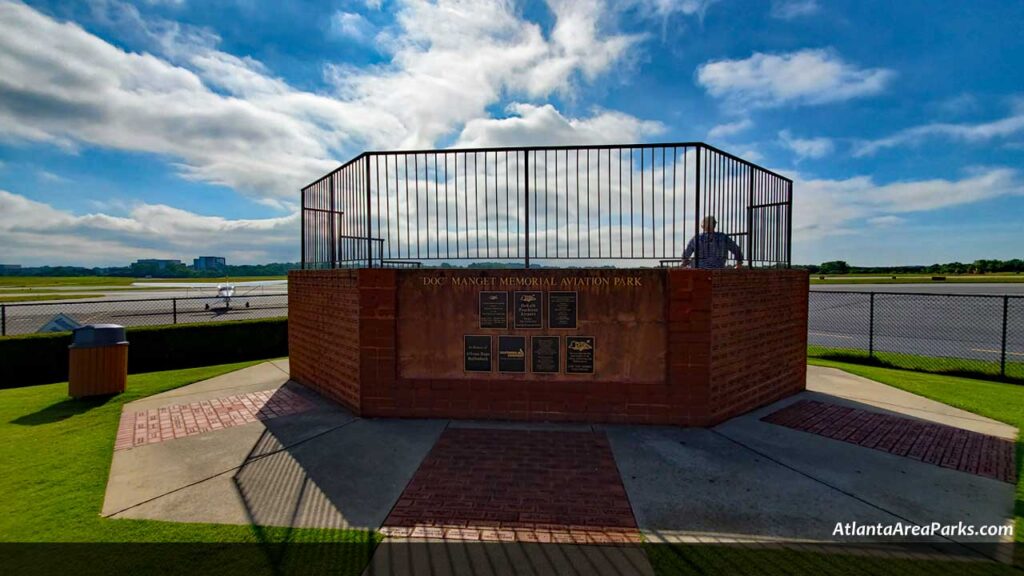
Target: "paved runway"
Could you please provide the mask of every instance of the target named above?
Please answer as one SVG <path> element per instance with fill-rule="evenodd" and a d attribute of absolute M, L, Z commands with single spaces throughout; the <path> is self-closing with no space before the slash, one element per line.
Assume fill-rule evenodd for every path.
<path fill-rule="evenodd" d="M 1003 336 L 1004 300 L 1002 294 L 1019 295 L 1006 301 L 1007 362 L 1024 362 L 1024 296 L 1021 284 L 989 285 L 898 286 L 888 285 L 834 286 L 822 291 L 820 286 L 812 287 L 809 305 L 809 342 L 820 346 L 868 350 L 870 334 L 869 323 L 872 316 L 870 294 L 850 292 L 884 288 L 884 293 L 876 293 L 874 299 L 874 350 L 937 357 L 948 357 L 1000 363 Z"/>
<path fill-rule="evenodd" d="M 82 325 L 93 323 L 112 323 L 128 326 L 137 326 L 279 317 L 287 316 L 287 291 L 281 287 L 246 292 L 240 291 L 231 300 L 230 307 L 226 308 L 224 300 L 195 290 L 161 290 L 94 292 L 81 292 L 91 297 L 85 299 L 46 301 L 8 304 L 4 306 L 3 330 L 5 335 L 11 335 L 35 333 L 59 314 L 63 314 Z"/>

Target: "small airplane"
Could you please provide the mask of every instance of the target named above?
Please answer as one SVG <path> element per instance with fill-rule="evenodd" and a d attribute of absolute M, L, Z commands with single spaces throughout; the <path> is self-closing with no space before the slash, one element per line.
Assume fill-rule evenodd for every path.
<path fill-rule="evenodd" d="M 268 281 L 250 281 L 233 283 L 229 282 L 221 283 L 152 282 L 134 282 L 131 286 L 161 288 L 184 288 L 188 290 L 198 290 L 202 292 L 216 290 L 216 295 L 210 297 L 222 300 L 224 304 L 222 308 L 212 308 L 216 310 L 227 311 L 230 307 L 232 298 L 245 296 L 250 294 L 255 290 L 270 286 L 287 285 L 287 280 L 270 280 Z M 242 294 L 235 294 L 238 287 L 250 288 Z M 211 310 L 211 304 L 205 303 L 205 310 Z M 247 300 L 244 307 L 249 308 L 250 304 Z"/>

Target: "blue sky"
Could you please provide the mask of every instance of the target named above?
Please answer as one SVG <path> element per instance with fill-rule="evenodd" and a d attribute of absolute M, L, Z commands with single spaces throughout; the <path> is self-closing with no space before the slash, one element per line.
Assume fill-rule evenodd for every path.
<path fill-rule="evenodd" d="M 489 0 L 291 2 L 163 0 L 18 3 L 0 0 L 0 263 L 117 265 L 142 257 L 190 258 L 216 252 L 236 263 L 298 260 L 297 188 L 366 148 L 644 141 L 706 141 L 793 177 L 796 208 L 794 262 L 840 259 L 863 265 L 1022 257 L 1024 195 L 1024 4 L 1019 2 L 763 0 L 662 0 L 521 2 Z"/>

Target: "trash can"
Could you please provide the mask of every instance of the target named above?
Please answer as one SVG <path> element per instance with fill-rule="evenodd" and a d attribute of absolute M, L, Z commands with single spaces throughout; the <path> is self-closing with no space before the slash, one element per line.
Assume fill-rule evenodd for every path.
<path fill-rule="evenodd" d="M 127 374 L 128 344 L 123 326 L 111 324 L 85 325 L 74 330 L 72 343 L 69 347 L 69 395 L 75 398 L 122 393 L 125 389 Z"/>

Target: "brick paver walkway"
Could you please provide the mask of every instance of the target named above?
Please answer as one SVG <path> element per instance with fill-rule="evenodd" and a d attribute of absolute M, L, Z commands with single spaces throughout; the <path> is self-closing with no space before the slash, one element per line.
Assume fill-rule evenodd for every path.
<path fill-rule="evenodd" d="M 1012 483 L 1016 482 L 1014 443 L 1009 440 L 944 425 L 816 401 L 802 400 L 764 417 L 763 421 L 922 461 L 928 463 Z"/>
<path fill-rule="evenodd" d="M 585 543 L 620 543 L 639 542 L 640 538 L 628 499 L 606 437 L 603 433 L 448 428 L 442 435 L 418 469 L 384 523 L 382 532 L 393 537 L 418 537 L 468 540 Z"/>
<path fill-rule="evenodd" d="M 313 407 L 312 402 L 291 390 L 280 388 L 182 404 L 177 404 L 141 411 L 125 410 L 122 414 L 115 444 L 115 451 L 194 435 L 304 411 Z"/>

